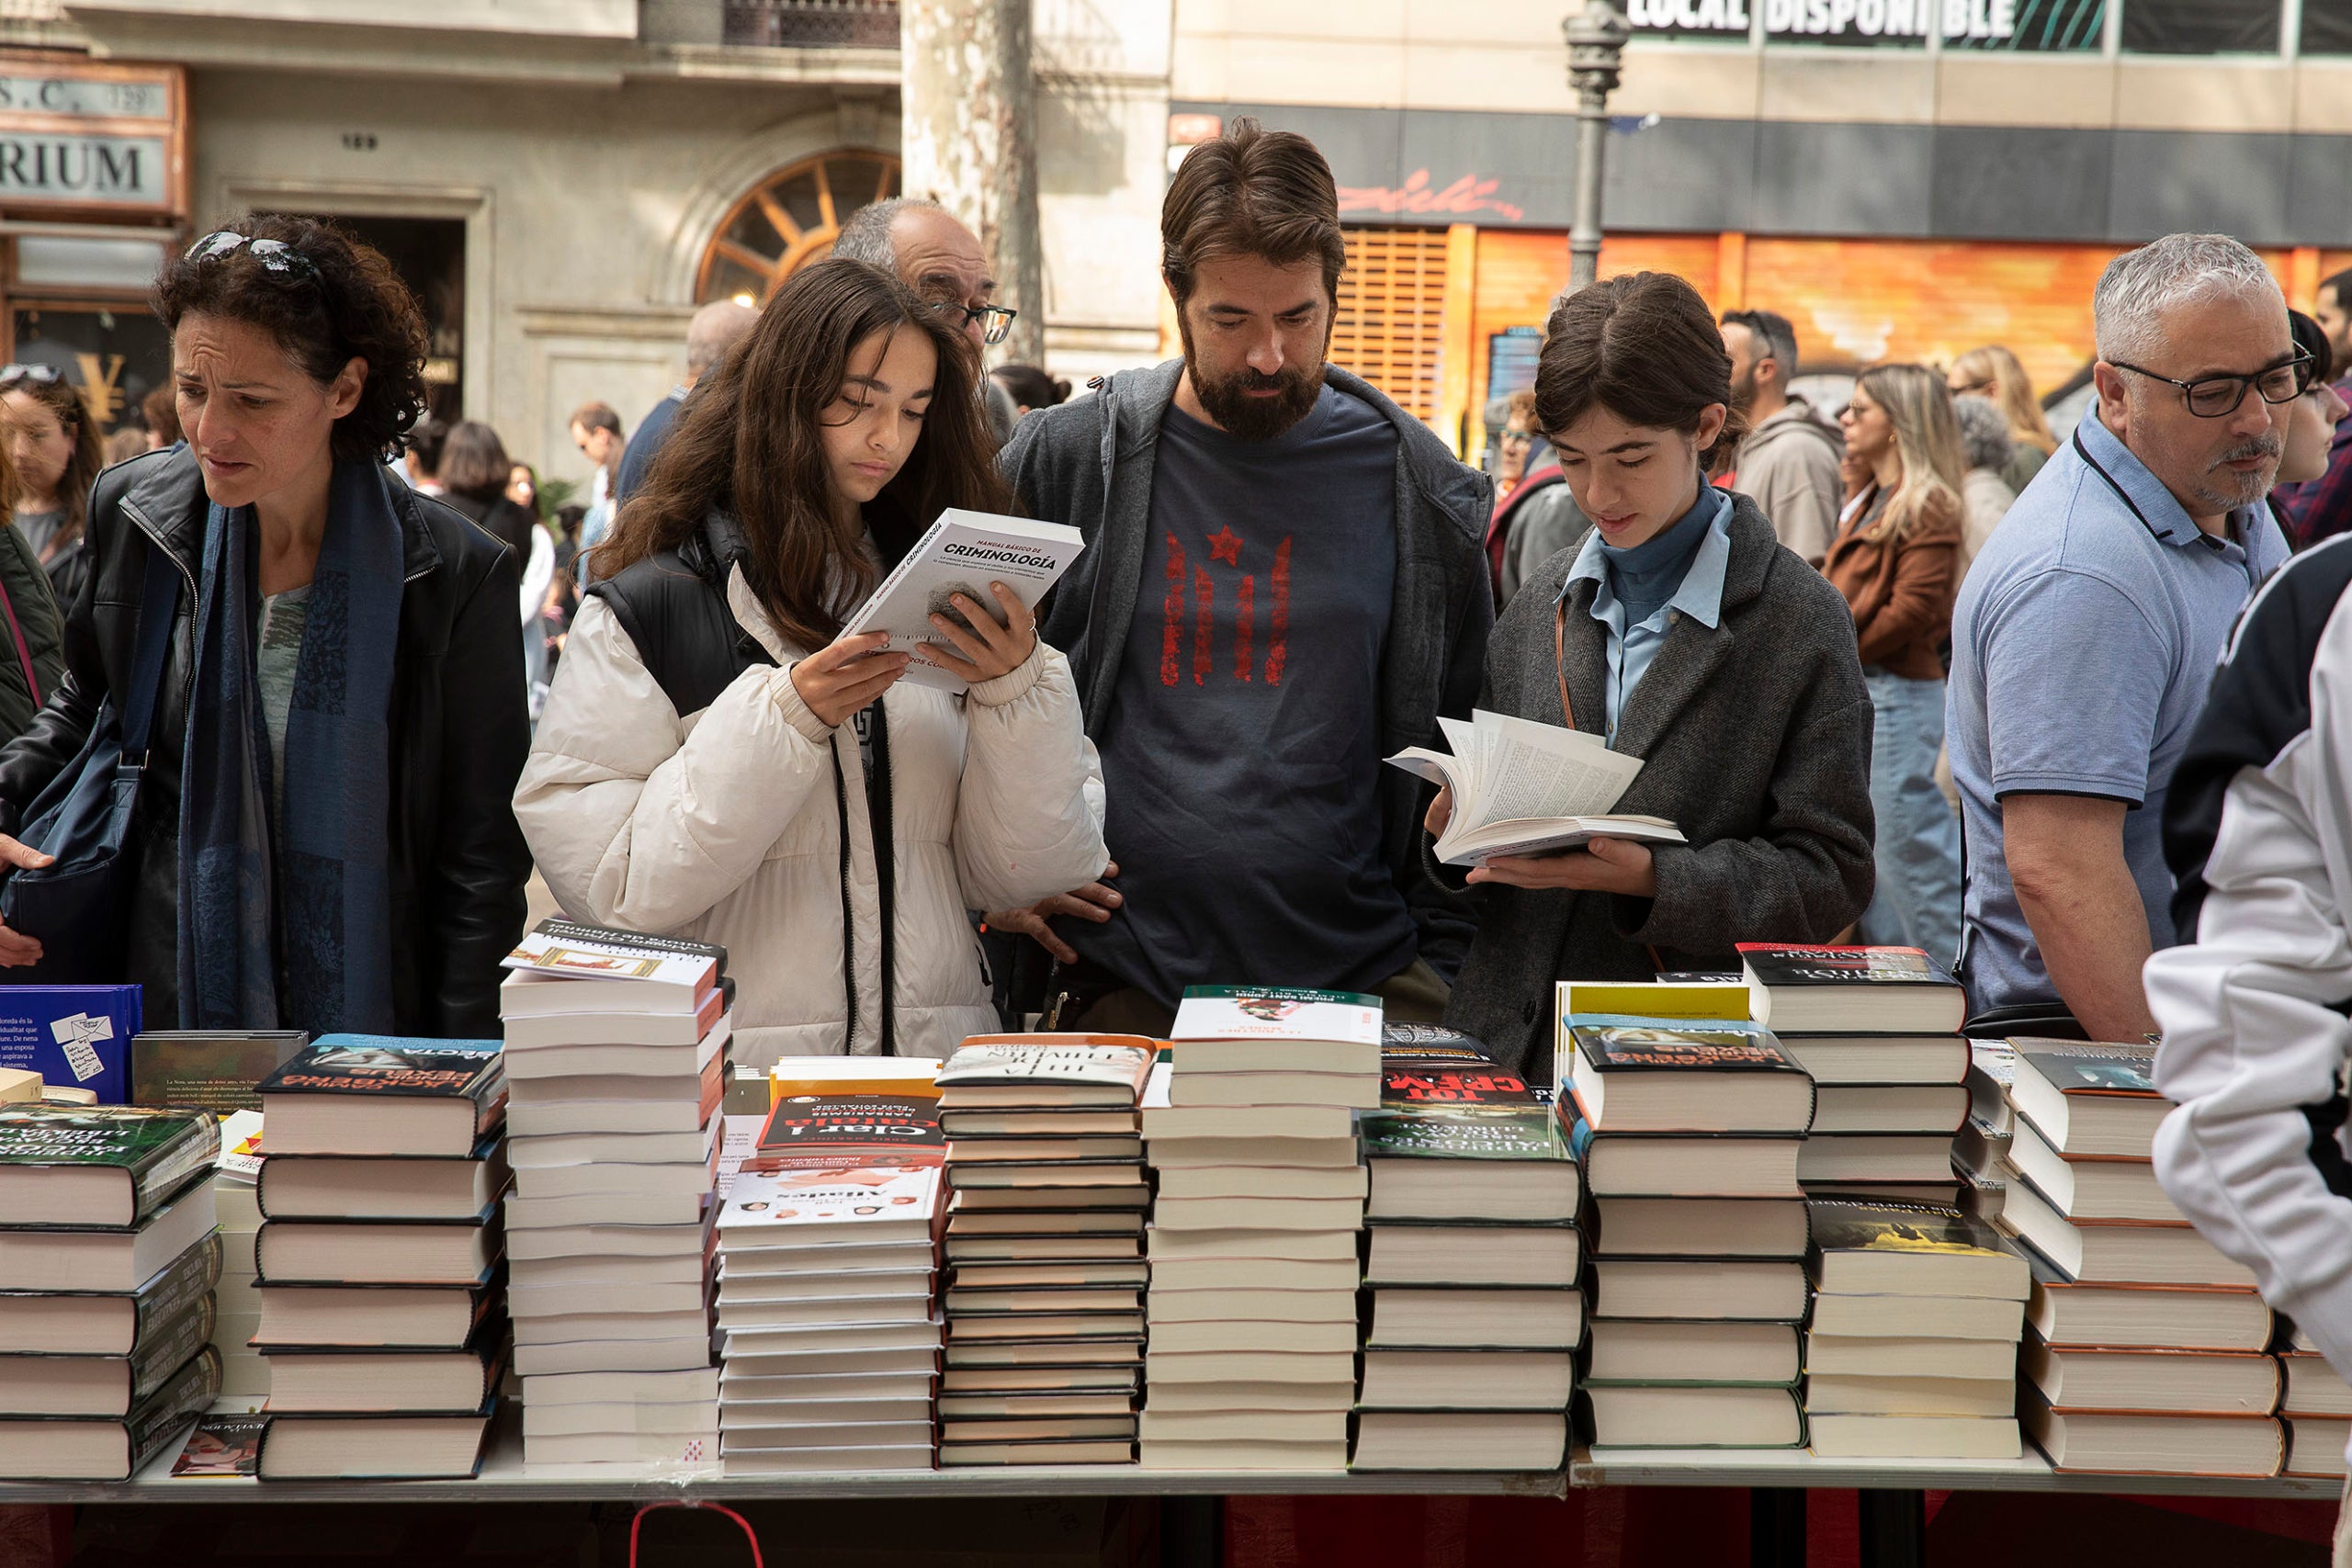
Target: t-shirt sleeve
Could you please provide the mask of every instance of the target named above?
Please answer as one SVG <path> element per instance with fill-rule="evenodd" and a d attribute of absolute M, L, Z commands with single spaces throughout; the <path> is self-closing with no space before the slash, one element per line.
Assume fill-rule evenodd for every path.
<path fill-rule="evenodd" d="M 2176 651 L 2165 628 L 2123 590 L 2108 580 L 2061 568 L 2041 570 L 2004 594 L 1980 634 L 1993 794 L 2071 794 L 2120 799 L 2136 807 L 2144 800 L 2161 705 Z"/>

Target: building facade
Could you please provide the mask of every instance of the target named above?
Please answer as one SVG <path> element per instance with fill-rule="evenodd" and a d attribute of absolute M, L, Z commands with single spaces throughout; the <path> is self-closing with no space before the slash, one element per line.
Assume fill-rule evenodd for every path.
<path fill-rule="evenodd" d="M 2045 389 L 2070 378 L 2090 355 L 2089 288 L 2117 250 L 2177 229 L 2226 231 L 2262 249 L 2299 302 L 2352 254 L 2352 0 L 1632 0 L 1623 85 L 1612 100 L 1604 272 L 1658 266 L 1687 276 L 1719 307 L 1775 308 L 1796 322 L 1809 368 L 1843 369 L 1887 357 L 1939 362 L 1986 341 L 2009 343 Z M 1171 90 L 1171 141 L 1182 143 L 1243 112 L 1311 135 L 1332 160 L 1361 264 L 1340 337 L 1385 387 L 1467 451 L 1482 445 L 1485 411 L 1531 375 L 1534 333 L 1566 279 L 1575 130 L 1559 25 L 1577 0 L 1180 0 Z"/>
<path fill-rule="evenodd" d="M 142 301 L 162 251 L 245 210 L 332 215 L 385 252 L 419 294 L 434 333 L 428 378 L 436 413 L 492 422 L 517 457 L 576 483 L 587 471 L 567 435 L 570 412 L 590 399 L 613 403 L 629 427 L 681 378 L 685 321 L 702 301 L 761 298 L 789 270 L 826 253 L 840 222 L 863 203 L 898 192 L 898 30 L 895 0 L 17 0 L 1 10 L 0 284 L 13 358 L 48 358 L 90 390 L 78 355 L 102 347 L 120 357 L 114 401 L 96 385 L 92 404 L 109 426 L 166 373 L 164 344 Z M 1167 0 L 1041 0 L 1038 17 L 1042 212 L 1048 232 L 1085 233 L 1089 243 L 1052 247 L 1048 280 L 1049 356 L 1062 375 L 1148 359 L 1158 344 L 1152 255 L 1164 150 L 1170 17 Z M 8 88 L 45 72 L 86 98 L 124 73 L 158 85 L 161 184 L 137 208 L 97 211 L 24 190 L 11 160 L 65 122 L 11 113 Z"/>

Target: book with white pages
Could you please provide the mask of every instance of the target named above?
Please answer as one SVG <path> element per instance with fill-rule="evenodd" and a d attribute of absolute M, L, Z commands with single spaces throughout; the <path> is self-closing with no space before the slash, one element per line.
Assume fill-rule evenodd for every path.
<path fill-rule="evenodd" d="M 1055 585 L 1085 546 L 1079 529 L 1064 525 L 950 508 L 941 515 L 842 626 L 842 637 L 886 631 L 891 638 L 885 651 L 912 656 L 902 679 L 952 693 L 966 690 L 966 682 L 921 651 L 926 644 L 959 652 L 953 640 L 930 621 L 933 614 L 969 623 L 952 600 L 960 593 L 1001 625 L 1002 608 L 988 585 L 1001 581 L 1031 608 Z"/>
<path fill-rule="evenodd" d="M 1442 863 L 1453 865 L 1480 865 L 1492 856 L 1540 854 L 1577 848 L 1600 836 L 1661 843 L 1685 841 L 1681 831 L 1664 818 L 1611 812 L 1643 766 L 1641 759 L 1612 751 L 1599 736 L 1485 710 L 1475 710 L 1471 723 L 1441 716 L 1438 722 L 1453 751 L 1450 755 L 1418 747 L 1406 749 L 1385 761 L 1453 791 L 1452 816 L 1433 847 Z"/>

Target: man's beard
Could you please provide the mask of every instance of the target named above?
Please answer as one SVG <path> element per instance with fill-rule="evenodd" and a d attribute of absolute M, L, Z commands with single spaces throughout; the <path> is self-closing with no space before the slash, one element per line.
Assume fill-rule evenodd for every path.
<path fill-rule="evenodd" d="M 1751 364 L 1734 381 L 1731 388 L 1731 400 L 1734 408 L 1746 412 L 1753 404 L 1756 389 L 1755 366 Z"/>
<path fill-rule="evenodd" d="M 2225 512 L 2254 505 L 2273 487 L 2278 461 L 2283 454 L 2284 440 L 2276 431 L 2234 446 L 2215 457 L 2199 485 L 2201 500 L 2217 511 Z M 2256 457 L 2269 458 L 2269 467 L 2249 473 L 2240 474 L 2224 467 L 2228 462 Z"/>
<path fill-rule="evenodd" d="M 1323 386 L 1323 363 L 1288 365 L 1274 377 L 1264 377 L 1246 367 L 1223 378 L 1204 374 L 1189 321 L 1179 319 L 1189 378 L 1203 407 L 1218 428 L 1239 441 L 1259 442 L 1273 439 L 1294 427 L 1314 409 Z M 1250 396 L 1252 391 L 1274 390 L 1275 396 Z"/>

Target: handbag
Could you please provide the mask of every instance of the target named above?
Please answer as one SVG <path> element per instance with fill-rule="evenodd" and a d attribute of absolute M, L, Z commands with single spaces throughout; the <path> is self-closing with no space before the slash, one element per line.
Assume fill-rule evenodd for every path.
<path fill-rule="evenodd" d="M 61 985 L 118 983 L 123 978 L 128 949 L 129 899 L 138 868 L 129 835 L 149 758 L 149 740 L 179 594 L 181 574 L 166 556 L 150 541 L 129 684 L 102 704 L 81 751 L 32 802 L 17 839 L 28 846 L 55 858 L 47 867 L 17 869 L 0 887 L 0 921 L 42 942 L 41 960 L 10 975 L 11 983 Z"/>

